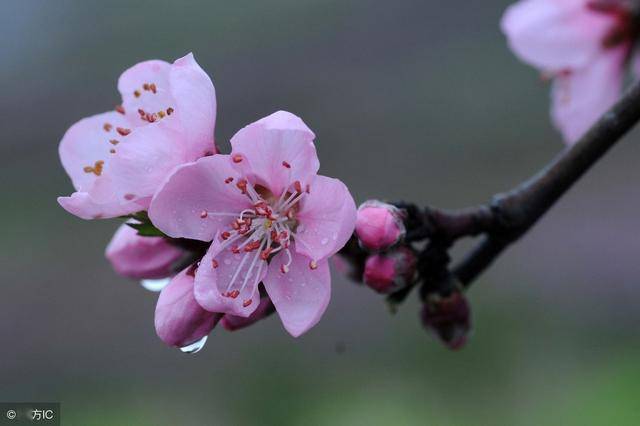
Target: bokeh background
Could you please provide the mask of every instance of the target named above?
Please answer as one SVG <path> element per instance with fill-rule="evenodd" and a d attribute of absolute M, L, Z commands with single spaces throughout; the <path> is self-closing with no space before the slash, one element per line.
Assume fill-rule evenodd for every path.
<path fill-rule="evenodd" d="M 114 221 L 85 222 L 69 215 L 56 204 L 56 197 L 73 190 L 58 160 L 57 145 L 65 130 L 80 118 L 112 108 L 119 101 L 115 85 L 119 73 L 136 62 L 154 57 L 171 61 L 191 51 L 214 80 L 218 96 L 217 142 L 228 152 L 228 139 L 241 127 L 280 108 L 296 112 L 316 131 L 322 173 L 345 180 L 358 202 L 370 197 L 408 200 L 451 208 L 478 203 L 528 177 L 563 147 L 548 119 L 548 89 L 533 70 L 515 60 L 497 25 L 508 0 L 478 2 L 326 0 L 218 1 L 65 1 L 7 0 L 0 2 L 0 123 L 0 179 L 2 183 L 0 261 L 0 401 L 61 401 L 65 425 L 603 425 L 640 425 L 640 309 L 640 202 L 639 133 L 632 133 L 587 175 L 518 245 L 510 249 L 470 290 L 476 331 L 466 349 L 451 353 L 427 335 L 417 321 L 419 304 L 414 297 L 392 316 L 378 296 L 334 274 L 333 299 L 322 322 L 299 340 L 289 337 L 275 317 L 235 334 L 215 329 L 204 351 L 191 356 L 163 346 L 152 329 L 156 295 L 114 274 L 102 253 L 118 223 Z"/>

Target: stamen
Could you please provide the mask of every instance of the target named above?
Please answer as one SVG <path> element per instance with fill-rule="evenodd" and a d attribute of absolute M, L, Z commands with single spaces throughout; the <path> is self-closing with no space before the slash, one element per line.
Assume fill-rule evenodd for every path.
<path fill-rule="evenodd" d="M 293 184 L 295 190 L 299 193 L 303 192 L 302 191 L 302 187 L 300 182 L 299 181 L 295 181 Z"/>
<path fill-rule="evenodd" d="M 244 301 L 242 306 L 244 307 L 248 307 L 252 303 L 252 299 L 248 299 Z"/>
<path fill-rule="evenodd" d="M 260 241 L 252 241 L 244 247 L 244 251 L 246 252 L 250 252 L 259 248 L 261 244 Z"/>
<path fill-rule="evenodd" d="M 291 166 L 288 162 L 284 161 L 283 160 L 282 164 L 284 167 L 290 169 L 291 167 Z"/>
<path fill-rule="evenodd" d="M 238 182 L 236 185 L 242 192 L 244 194 L 248 193 L 247 192 L 247 181 L 243 179 L 239 181 Z"/>
<path fill-rule="evenodd" d="M 311 260 L 309 264 L 309 268 L 312 270 L 314 270 L 318 268 L 317 262 L 315 260 Z"/>
<path fill-rule="evenodd" d="M 119 127 L 117 127 L 116 130 L 121 136 L 126 136 L 130 134 L 131 133 L 131 129 Z"/>
<path fill-rule="evenodd" d="M 232 156 L 232 161 L 235 163 L 239 163 L 243 161 L 243 159 L 242 155 L 238 154 L 236 154 Z"/>
<path fill-rule="evenodd" d="M 116 150 L 114 149 L 110 149 L 110 153 L 113 154 L 117 153 L 116 152 Z"/>
<path fill-rule="evenodd" d="M 244 264 L 248 258 L 249 257 L 249 253 L 248 253 L 243 256 L 243 257 L 227 287 L 226 290 L 227 294 L 229 292 L 233 285 L 233 284 L 240 273 Z M 239 294 L 239 290 L 234 290 L 234 292 L 238 292 L 237 294 Z"/>
<path fill-rule="evenodd" d="M 96 176 L 100 176 L 103 170 L 104 162 L 103 160 L 99 160 L 94 163 L 94 166 L 86 166 L 82 169 L 86 173 L 92 173 L 96 175 Z"/>
<path fill-rule="evenodd" d="M 125 114 L 125 110 L 122 105 L 116 105 L 115 107 L 115 111 L 123 115 Z"/>
<path fill-rule="evenodd" d="M 227 178 L 226 178 L 224 182 L 227 184 L 231 183 L 234 179 L 233 177 L 229 177 Z"/>
<path fill-rule="evenodd" d="M 219 265 L 216 259 L 211 259 L 211 263 L 213 268 L 215 269 L 218 268 Z"/>
<path fill-rule="evenodd" d="M 136 98 L 139 98 L 141 95 L 140 91 L 136 90 L 133 93 Z"/>
<path fill-rule="evenodd" d="M 201 210 L 200 216 L 202 219 L 207 218 L 208 214 L 209 213 L 205 210 L 203 210 L 202 212 Z"/>
<path fill-rule="evenodd" d="M 103 128 L 106 132 L 110 132 L 112 130 L 113 126 L 109 123 L 104 123 Z"/>
<path fill-rule="evenodd" d="M 125 200 L 130 201 L 136 198 L 137 197 L 133 194 L 127 193 L 129 194 L 125 194 L 124 197 Z"/>
<path fill-rule="evenodd" d="M 171 115 L 174 111 L 174 109 L 170 107 L 166 109 L 166 111 L 167 115 Z"/>
<path fill-rule="evenodd" d="M 109 140 L 110 143 L 115 146 L 116 145 L 120 142 L 119 141 L 115 139 L 113 139 Z"/>

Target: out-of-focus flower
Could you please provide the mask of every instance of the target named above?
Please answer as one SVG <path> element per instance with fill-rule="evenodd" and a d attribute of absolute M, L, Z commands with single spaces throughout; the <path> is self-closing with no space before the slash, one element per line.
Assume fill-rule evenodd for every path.
<path fill-rule="evenodd" d="M 355 232 L 362 246 L 367 249 L 373 251 L 386 249 L 398 243 L 404 236 L 405 230 L 400 211 L 393 205 L 376 200 L 368 200 L 358 208 Z"/>
<path fill-rule="evenodd" d="M 619 98 L 623 84 L 626 63 L 631 61 L 633 70 L 636 75 L 640 72 L 639 62 L 634 48 L 638 33 L 638 21 L 630 2 L 622 0 L 522 0 L 508 8 L 502 19 L 501 26 L 508 39 L 510 47 L 521 60 L 539 69 L 545 77 L 553 79 L 551 113 L 553 121 L 562 133 L 566 142 L 572 144 Z"/>
<path fill-rule="evenodd" d="M 317 174 L 319 163 L 313 141 L 315 136 L 302 120 L 291 113 L 280 111 L 243 128 L 231 139 L 232 151 L 231 155 L 214 155 L 180 167 L 164 182 L 151 203 L 149 215 L 154 224 L 167 235 L 176 238 L 187 238 L 213 242 L 197 270 L 194 289 L 196 300 L 208 311 L 248 317 L 257 309 L 260 299 L 258 284 L 262 282 L 287 331 L 294 336 L 301 335 L 318 322 L 330 300 L 330 277 L 327 259 L 342 248 L 353 232 L 356 216 L 355 204 L 347 188 L 341 181 Z"/>
<path fill-rule="evenodd" d="M 415 273 L 416 265 L 416 257 L 412 250 L 407 247 L 400 247 L 390 253 L 370 255 L 365 262 L 364 274 L 363 279 L 366 284 L 377 292 L 385 294 L 395 291 L 409 284 L 412 280 Z"/>
<path fill-rule="evenodd" d="M 172 245 L 165 239 L 161 237 L 153 237 L 139 236 L 136 230 L 124 223 L 119 228 L 108 245 L 105 254 L 118 274 L 127 277 L 137 279 L 153 279 L 169 277 L 172 273 L 172 265 L 183 255 L 183 251 Z"/>
<path fill-rule="evenodd" d="M 169 284 L 161 292 L 155 309 L 155 326 L 157 334 L 167 345 L 178 347 L 184 347 L 198 341 L 208 335 L 222 317 L 222 314 L 209 312 L 201 307 L 194 298 L 194 267 L 189 267 L 184 270 L 174 277 Z"/>
<path fill-rule="evenodd" d="M 153 194 L 159 185 L 176 166 L 216 152 L 213 136 L 216 114 L 215 90 L 211 80 L 195 61 L 191 53 L 171 64 L 158 60 L 142 62 L 125 71 L 117 83 L 123 101 L 114 110 L 86 118 L 73 125 L 65 134 L 59 147 L 61 161 L 76 190 L 71 196 L 58 198 L 59 203 L 69 212 L 84 219 L 109 218 L 133 213 L 146 209 Z"/>
<path fill-rule="evenodd" d="M 427 330 L 433 332 L 445 345 L 454 350 L 462 348 L 466 344 L 471 327 L 471 320 L 470 307 L 468 302 L 464 295 L 460 291 L 455 291 L 448 296 L 433 295 L 428 297 L 422 308 L 421 316 L 423 324 Z"/>
<path fill-rule="evenodd" d="M 267 297 L 262 297 L 258 306 L 253 313 L 246 317 L 237 316 L 229 314 L 223 316 L 221 323 L 224 328 L 229 331 L 235 331 L 250 326 L 272 314 L 275 310 L 272 301 Z"/>

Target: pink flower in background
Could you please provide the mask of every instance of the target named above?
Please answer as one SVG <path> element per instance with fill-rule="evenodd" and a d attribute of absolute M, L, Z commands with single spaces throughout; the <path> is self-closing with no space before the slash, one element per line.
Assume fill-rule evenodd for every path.
<path fill-rule="evenodd" d="M 184 253 L 181 249 L 177 248 L 162 237 L 155 237 L 139 236 L 136 230 L 124 223 L 117 231 L 108 245 L 105 254 L 118 274 L 127 277 L 137 279 L 155 279 L 168 277 L 173 274 L 171 267 Z"/>
<path fill-rule="evenodd" d="M 282 110 L 241 129 L 231 140 L 232 154 L 201 158 L 194 163 L 179 166 L 157 192 L 150 206 L 149 215 L 155 226 L 171 237 L 213 241 L 195 273 L 194 293 L 196 301 L 208 311 L 248 318 L 258 307 L 260 300 L 258 284 L 262 282 L 286 329 L 294 336 L 301 335 L 318 322 L 327 307 L 331 294 L 328 258 L 342 248 L 353 232 L 356 218 L 355 204 L 346 186 L 338 180 L 317 174 L 319 163 L 313 141 L 315 134 L 296 116 Z"/>
<path fill-rule="evenodd" d="M 507 35 L 510 47 L 521 60 L 539 69 L 544 75 L 553 79 L 551 113 L 554 124 L 558 127 L 567 143 L 574 143 L 619 98 L 623 84 L 626 62 L 633 56 L 637 56 L 633 50 L 638 28 L 628 3 L 623 0 L 523 0 L 507 8 L 501 23 L 503 32 Z M 638 60 L 634 57 L 632 69 L 637 74 L 640 70 Z"/>
<path fill-rule="evenodd" d="M 216 114 L 215 90 L 210 79 L 190 54 L 172 63 L 156 60 L 142 62 L 125 71 L 118 80 L 118 89 L 122 97 L 122 104 L 111 111 L 85 118 L 73 125 L 65 134 L 60 144 L 59 151 L 62 163 L 76 190 L 71 196 L 58 198 L 59 203 L 69 212 L 84 219 L 107 218 L 120 216 L 147 209 L 152 195 L 162 181 L 176 166 L 216 152 L 213 137 Z"/>

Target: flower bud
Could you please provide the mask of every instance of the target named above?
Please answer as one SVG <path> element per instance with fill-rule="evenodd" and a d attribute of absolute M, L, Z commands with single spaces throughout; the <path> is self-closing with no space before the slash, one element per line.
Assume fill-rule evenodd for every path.
<path fill-rule="evenodd" d="M 167 345 L 179 347 L 183 347 L 198 341 L 209 334 L 221 318 L 222 314 L 209 312 L 203 309 L 195 299 L 193 291 L 194 283 L 193 268 L 189 267 L 178 274 L 171 281 L 161 292 L 155 309 L 155 326 L 157 334 Z"/>
<path fill-rule="evenodd" d="M 368 257 L 365 263 L 365 267 L 363 277 L 364 282 L 371 288 L 380 293 L 387 294 L 395 291 L 410 283 L 414 276 L 416 264 L 416 257 L 412 250 L 407 247 L 401 247 L 389 253 L 372 255 Z"/>
<path fill-rule="evenodd" d="M 470 307 L 466 298 L 460 291 L 455 291 L 448 296 L 444 297 L 435 295 L 430 297 L 423 306 L 421 314 L 423 324 L 427 330 L 433 333 L 447 346 L 451 349 L 456 350 L 464 346 L 466 342 L 471 328 Z"/>
<path fill-rule="evenodd" d="M 167 277 L 172 274 L 171 265 L 183 255 L 182 251 L 169 243 L 162 237 L 150 237 L 138 235 L 136 230 L 124 223 L 116 232 L 107 247 L 105 255 L 117 273 L 123 276 L 136 279 L 154 279 Z"/>
<path fill-rule="evenodd" d="M 373 251 L 384 250 L 398 243 L 405 236 L 405 228 L 402 218 L 401 211 L 393 205 L 374 200 L 368 200 L 358 208 L 355 230 L 361 245 L 365 248 Z"/>
<path fill-rule="evenodd" d="M 221 323 L 224 328 L 229 331 L 235 331 L 249 326 L 267 317 L 275 312 L 275 308 L 269 297 L 262 297 L 258 306 L 254 312 L 248 317 L 243 317 L 227 314 L 222 317 Z"/>

